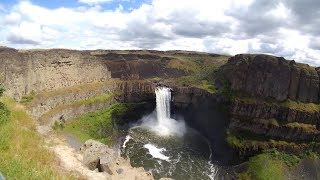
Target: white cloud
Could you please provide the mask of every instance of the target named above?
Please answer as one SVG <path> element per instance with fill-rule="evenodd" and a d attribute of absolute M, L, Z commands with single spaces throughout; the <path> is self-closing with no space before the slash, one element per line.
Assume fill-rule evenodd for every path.
<path fill-rule="evenodd" d="M 91 5 L 105 3 L 113 1 L 114 0 L 78 0 L 78 2 L 87 4 Z"/>
<path fill-rule="evenodd" d="M 302 11 L 292 2 L 301 3 L 300 1 L 274 0 L 190 0 L 154 0 L 150 3 L 144 4 L 129 12 L 124 12 L 121 3 L 115 10 L 105 10 L 98 4 L 109 2 L 113 0 L 79 0 L 79 2 L 90 4 L 90 6 L 82 6 L 70 8 L 63 7 L 54 9 L 50 9 L 33 4 L 29 1 L 21 1 L 11 8 L 0 14 L 0 42 L 15 48 L 61 48 L 84 49 L 141 49 L 141 48 L 166 50 L 179 49 L 228 54 L 247 53 L 265 53 L 283 56 L 287 58 L 319 65 L 320 49 L 317 25 L 317 16 L 314 20 L 305 22 L 301 21 L 302 17 L 311 17 L 313 13 Z M 313 2 L 312 7 L 318 5 Z"/>
<path fill-rule="evenodd" d="M 21 15 L 19 13 L 13 12 L 9 14 L 4 16 L 4 23 L 8 25 L 12 25 L 17 24 L 21 21 Z"/>

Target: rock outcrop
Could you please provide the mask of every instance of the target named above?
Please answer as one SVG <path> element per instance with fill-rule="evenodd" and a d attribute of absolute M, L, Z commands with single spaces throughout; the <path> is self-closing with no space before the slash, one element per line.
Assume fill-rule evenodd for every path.
<path fill-rule="evenodd" d="M 111 175 L 113 174 L 113 173 L 110 168 L 114 162 L 115 162 L 117 157 L 117 153 L 106 145 L 96 141 L 92 140 L 87 140 L 81 148 L 80 151 L 82 152 L 83 156 L 83 164 L 89 168 L 90 170 L 94 170 L 97 169 L 101 172 L 106 172 Z"/>
<path fill-rule="evenodd" d="M 97 170 L 100 172 L 105 172 L 109 174 L 111 179 L 135 179 L 148 180 L 152 180 L 153 178 L 151 173 L 147 172 L 142 168 L 135 168 L 131 166 L 129 160 L 123 159 L 125 158 L 120 157 L 119 153 L 108 147 L 108 146 L 96 141 L 92 140 L 87 140 L 81 148 L 81 152 L 83 155 L 83 164 L 91 170 Z"/>
<path fill-rule="evenodd" d="M 220 72 L 225 80 L 230 84 L 230 88 L 235 91 L 240 91 L 248 94 L 252 96 L 269 97 L 275 98 L 277 100 L 282 101 L 288 99 L 306 102 L 319 102 L 319 75 L 320 73 L 318 68 L 315 68 L 308 65 L 286 60 L 284 58 L 266 55 L 255 55 L 241 54 L 230 58 L 227 64 L 220 68 Z M 218 84 L 223 84 L 223 79 L 219 79 Z"/>
<path fill-rule="evenodd" d="M 308 65 L 286 60 L 281 57 L 277 57 L 266 55 L 251 55 L 241 54 L 230 58 L 226 64 L 220 68 L 217 74 L 216 84 L 222 92 L 227 92 L 230 97 L 229 113 L 230 117 L 229 128 L 233 135 L 239 138 L 237 142 L 231 142 L 240 153 L 245 156 L 252 155 L 262 150 L 272 148 L 297 153 L 302 153 L 307 150 L 311 150 L 318 151 L 320 136 L 319 123 L 320 125 L 319 86 L 319 69 Z"/>
<path fill-rule="evenodd" d="M 134 51 L 130 52 L 122 51 L 82 51 L 61 49 L 41 50 L 18 50 L 10 48 L 0 47 L 0 82 L 4 84 L 7 89 L 6 94 L 18 100 L 23 96 L 27 95 L 31 92 L 47 91 L 66 88 L 72 86 L 97 82 L 105 82 L 112 79 L 133 80 L 145 79 L 157 77 L 164 78 L 181 76 L 186 74 L 185 71 L 168 67 L 167 65 L 172 58 L 169 53 L 159 52 L 152 54 L 141 51 Z"/>

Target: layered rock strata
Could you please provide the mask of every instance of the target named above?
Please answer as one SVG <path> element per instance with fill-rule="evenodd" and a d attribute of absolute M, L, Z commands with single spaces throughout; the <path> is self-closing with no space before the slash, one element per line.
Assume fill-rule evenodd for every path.
<path fill-rule="evenodd" d="M 241 54 L 230 58 L 227 64 L 226 64 L 219 69 L 216 83 L 222 92 L 227 93 L 230 97 L 229 113 L 230 117 L 229 129 L 240 141 L 231 143 L 244 155 L 252 155 L 262 150 L 272 148 L 298 153 L 302 153 L 307 150 L 311 150 L 318 151 L 320 136 L 319 125 L 320 121 L 319 88 L 319 78 L 318 69 L 305 64 L 296 63 L 295 61 L 288 61 L 281 57 L 277 57 L 266 55 L 249 55 Z"/>

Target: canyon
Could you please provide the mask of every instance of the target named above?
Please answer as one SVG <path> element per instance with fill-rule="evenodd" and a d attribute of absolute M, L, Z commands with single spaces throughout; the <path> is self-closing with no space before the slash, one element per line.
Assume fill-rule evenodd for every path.
<path fill-rule="evenodd" d="M 320 69 L 272 55 L 248 54 L 242 54 L 231 57 L 224 55 L 183 51 L 119 50 L 87 50 L 83 51 L 62 49 L 38 50 L 20 50 L 4 47 L 0 47 L 0 82 L 6 89 L 5 94 L 24 105 L 31 116 L 39 122 L 40 129 L 49 130 L 57 124 L 67 123 L 75 118 L 88 113 L 109 108 L 118 103 L 143 103 L 127 114 L 117 119 L 116 124 L 123 125 L 135 122 L 144 115 L 151 112 L 155 107 L 155 88 L 159 86 L 166 86 L 172 88 L 172 110 L 178 114 L 182 115 L 189 126 L 197 130 L 210 141 L 214 161 L 223 166 L 231 166 L 240 164 L 251 157 L 269 149 L 273 149 L 294 154 L 299 154 L 309 151 L 319 153 L 320 127 L 319 119 L 320 115 Z M 238 169 L 234 168 L 228 177 L 236 176 Z"/>

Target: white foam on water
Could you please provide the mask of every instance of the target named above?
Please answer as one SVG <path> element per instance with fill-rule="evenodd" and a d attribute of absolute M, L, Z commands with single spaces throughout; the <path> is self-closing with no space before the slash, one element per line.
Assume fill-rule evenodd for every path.
<path fill-rule="evenodd" d="M 208 175 L 210 179 L 210 180 L 214 180 L 217 174 L 217 170 L 215 166 L 212 162 L 211 160 L 212 158 L 212 150 L 210 145 L 208 141 L 207 141 L 210 151 L 209 162 L 208 160 L 209 169 L 210 173 Z"/>
<path fill-rule="evenodd" d="M 170 161 L 169 157 L 161 153 L 167 150 L 164 148 L 158 148 L 154 145 L 152 144 L 145 144 L 144 147 L 145 148 L 149 150 L 150 156 L 151 154 L 153 158 L 164 160 L 169 162 Z"/>
<path fill-rule="evenodd" d="M 208 176 L 209 176 L 210 180 L 214 180 L 217 174 L 217 170 L 214 165 L 214 163 L 213 165 L 211 161 L 208 162 L 210 173 Z"/>
<path fill-rule="evenodd" d="M 179 136 L 183 136 L 186 130 L 185 123 L 183 122 L 185 121 L 172 119 L 170 116 L 171 112 L 170 108 L 171 100 L 171 89 L 166 87 L 158 87 L 155 89 L 156 99 L 156 112 L 155 110 L 156 115 L 154 114 L 149 115 L 144 117 L 142 120 L 142 126 L 145 127 L 162 136 L 175 135 Z"/>
<path fill-rule="evenodd" d="M 122 148 L 125 148 L 126 147 L 126 143 L 131 139 L 133 138 L 129 135 L 128 134 L 125 138 L 125 140 L 122 146 Z"/>

